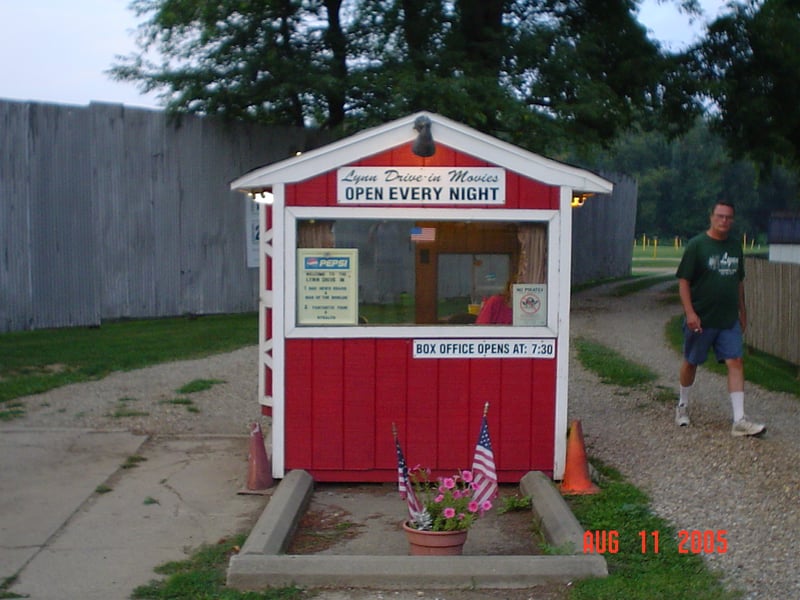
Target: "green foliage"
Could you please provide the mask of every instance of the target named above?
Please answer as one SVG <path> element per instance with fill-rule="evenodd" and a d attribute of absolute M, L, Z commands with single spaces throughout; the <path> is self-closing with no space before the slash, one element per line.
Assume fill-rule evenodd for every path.
<path fill-rule="evenodd" d="M 10 404 L 11 400 L 31 394 L 41 393 L 66 384 L 99 379 L 114 371 L 125 371 L 165 362 L 190 358 L 196 358 L 233 350 L 257 342 L 257 316 L 253 314 L 239 314 L 184 318 L 128 321 L 103 324 L 100 328 L 70 328 L 7 333 L 0 336 L 0 418 L 12 417 L 20 411 L 19 406 Z M 114 416 L 133 416 L 130 410 L 121 407 Z"/>
<path fill-rule="evenodd" d="M 502 505 L 497 508 L 498 514 L 504 514 L 508 512 L 525 511 L 531 509 L 532 504 L 532 500 L 531 496 L 522 496 L 514 494 L 516 495 L 505 496 L 501 497 Z"/>
<path fill-rule="evenodd" d="M 800 19 L 796 2 L 788 0 L 765 0 L 761 2 L 734 3 L 730 12 L 719 17 L 709 26 L 706 38 L 696 51 L 697 70 L 710 82 L 706 91 L 720 108 L 714 123 L 736 156 L 749 156 L 768 169 L 775 162 L 800 167 L 800 115 L 796 101 L 800 76 Z"/>
<path fill-rule="evenodd" d="M 180 387 L 180 388 L 175 391 L 180 394 L 189 394 L 207 390 L 212 388 L 216 384 L 224 383 L 224 380 L 212 379 L 196 379 Z"/>
<path fill-rule="evenodd" d="M 141 19 L 138 53 L 120 59 L 110 72 L 116 79 L 140 83 L 146 91 L 160 90 L 170 112 L 207 114 L 303 127 L 308 123 L 343 134 L 421 110 L 434 111 L 496 136 L 536 150 L 606 143 L 641 115 L 658 111 L 664 96 L 659 92 L 670 80 L 674 64 L 648 36 L 628 1 L 509 2 L 505 0 L 460 0 L 456 3 L 439 0 L 362 0 L 349 5 L 336 0 L 297 2 L 223 0 L 212 3 L 189 0 L 135 0 L 131 5 Z M 684 101 L 682 115 L 693 113 L 694 106 Z"/>
<path fill-rule="evenodd" d="M 148 459 L 140 455 L 132 455 L 127 457 L 126 461 L 120 467 L 124 469 L 129 469 L 137 467 L 141 462 L 144 462 Z"/>
<path fill-rule="evenodd" d="M 772 211 L 800 209 L 799 187 L 796 173 L 777 167 L 768 175 L 760 174 L 751 161 L 731 159 L 722 137 L 713 133 L 705 121 L 699 119 L 686 135 L 670 139 L 658 132 L 633 130 L 619 137 L 607 152 L 594 155 L 594 166 L 612 171 L 624 172 L 636 178 L 638 185 L 636 236 L 660 237 L 662 243 L 658 247 L 659 257 L 676 236 L 685 240 L 708 228 L 709 208 L 720 196 L 734 201 L 737 208 L 735 234 L 753 240 L 766 233 Z"/>
<path fill-rule="evenodd" d="M 607 537 L 613 531 L 618 545 L 605 554 L 609 569 L 609 577 L 574 582 L 569 595 L 571 600 L 615 600 L 622 598 L 629 600 L 664 600 L 678 598 L 717 600 L 739 598 L 740 594 L 726 591 L 717 576 L 710 572 L 698 554 L 679 552 L 677 532 L 669 523 L 652 513 L 647 496 L 624 480 L 618 472 L 593 460 L 602 476 L 600 494 L 585 496 L 569 496 L 568 501 L 576 517 L 587 532 L 606 532 Z M 654 551 L 654 531 L 658 538 L 658 552 Z"/>
<path fill-rule="evenodd" d="M 585 367 L 599 375 L 603 383 L 627 387 L 636 387 L 656 380 L 658 375 L 648 368 L 627 359 L 618 353 L 603 345 L 585 338 L 577 338 L 575 342 L 579 359 Z"/>

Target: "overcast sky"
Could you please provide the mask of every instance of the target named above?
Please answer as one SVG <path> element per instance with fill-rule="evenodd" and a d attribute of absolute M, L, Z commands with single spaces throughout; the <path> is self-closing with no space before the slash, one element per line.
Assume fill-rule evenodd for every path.
<path fill-rule="evenodd" d="M 133 31 L 137 24 L 136 16 L 128 8 L 128 0 L 0 0 L 0 98 L 84 105 L 92 101 L 121 103 L 130 106 L 157 107 L 155 95 L 141 96 L 134 84 L 114 82 L 104 73 L 114 61 L 115 55 L 127 55 L 135 50 Z M 687 18 L 679 14 L 671 0 L 659 5 L 656 0 L 645 0 L 640 13 L 641 20 L 666 48 L 678 49 L 694 40 L 701 29 L 701 23 L 690 24 Z M 726 0 L 700 0 L 710 19 L 716 15 Z"/>

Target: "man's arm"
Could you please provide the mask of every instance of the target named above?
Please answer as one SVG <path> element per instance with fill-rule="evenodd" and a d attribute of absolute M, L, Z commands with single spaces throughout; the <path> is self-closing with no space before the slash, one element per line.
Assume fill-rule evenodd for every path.
<path fill-rule="evenodd" d="M 691 296 L 690 283 L 688 279 L 679 278 L 679 295 L 686 319 L 687 327 L 692 331 L 698 332 L 702 330 L 702 325 L 699 317 L 694 310 L 691 300 Z"/>

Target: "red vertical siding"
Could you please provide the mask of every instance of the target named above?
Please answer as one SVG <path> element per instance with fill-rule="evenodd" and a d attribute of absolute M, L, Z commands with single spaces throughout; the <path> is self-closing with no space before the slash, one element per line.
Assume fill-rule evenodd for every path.
<path fill-rule="evenodd" d="M 375 340 L 369 339 L 355 339 L 345 344 L 343 355 L 344 359 L 343 386 L 344 395 L 343 402 L 343 460 L 348 469 L 365 470 L 375 468 L 376 458 L 374 454 L 376 435 L 376 373 Z"/>
<path fill-rule="evenodd" d="M 556 379 L 556 359 L 534 361 L 534 377 L 532 383 L 532 398 L 535 409 L 532 415 L 532 427 L 530 447 L 530 464 L 534 469 L 548 472 L 552 470 L 553 460 L 553 449 L 555 441 L 555 401 Z M 567 432 L 562 432 L 564 436 Z"/>
<path fill-rule="evenodd" d="M 469 409 L 470 400 L 469 379 L 470 361 L 447 359 L 449 360 L 432 361 L 439 364 L 438 389 L 432 387 L 429 391 L 432 400 L 437 401 L 440 417 L 436 425 L 437 435 L 436 444 L 437 468 L 450 470 L 470 468 L 469 445 L 464 433 L 470 430 Z"/>
<path fill-rule="evenodd" d="M 432 465 L 438 462 L 439 458 L 436 453 L 439 432 L 438 427 L 441 417 L 437 393 L 439 386 L 437 360 L 420 360 L 408 359 L 407 391 L 405 412 L 407 431 L 405 446 L 406 457 L 411 467 L 417 463 L 426 463 Z"/>
<path fill-rule="evenodd" d="M 312 345 L 310 371 L 309 376 L 312 382 L 312 463 L 321 469 L 342 469 L 344 465 L 344 374 L 344 340 L 314 340 Z"/>
<path fill-rule="evenodd" d="M 312 378 L 310 377 L 311 351 L 312 342 L 308 340 L 287 340 L 285 346 L 285 449 L 285 462 L 287 470 L 295 468 L 306 468 L 313 464 L 313 438 L 319 435 L 313 428 L 312 417 Z"/>
<path fill-rule="evenodd" d="M 410 357 L 410 343 L 405 340 L 398 340 L 393 343 L 385 343 L 390 340 L 376 340 L 375 351 L 375 403 L 376 407 L 375 426 L 375 444 L 376 468 L 386 470 L 396 469 L 396 457 L 393 445 L 386 440 L 391 440 L 392 424 L 397 427 L 399 436 L 404 446 L 409 434 L 407 424 L 408 364 Z"/>
<path fill-rule="evenodd" d="M 555 396 L 555 360 L 499 359 L 412 359 L 410 339 L 348 339 L 344 340 L 286 340 L 286 468 L 306 468 L 318 481 L 393 481 L 396 476 L 396 460 L 392 438 L 392 423 L 396 424 L 409 466 L 422 464 L 442 473 L 470 467 L 485 402 L 490 402 L 489 424 L 500 481 L 515 481 L 531 468 L 552 474 L 553 459 Z"/>

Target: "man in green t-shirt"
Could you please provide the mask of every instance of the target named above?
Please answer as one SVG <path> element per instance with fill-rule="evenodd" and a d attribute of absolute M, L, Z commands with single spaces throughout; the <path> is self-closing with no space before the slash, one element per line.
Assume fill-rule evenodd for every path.
<path fill-rule="evenodd" d="M 683 328 L 684 335 L 683 360 L 680 370 L 680 391 L 675 422 L 680 426 L 689 426 L 688 405 L 690 389 L 694 382 L 698 365 L 706 361 L 709 349 L 713 348 L 718 361 L 726 363 L 728 388 L 733 411 L 732 436 L 755 436 L 767 430 L 764 424 L 751 422 L 744 413 L 743 332 L 746 327 L 746 312 L 744 292 L 744 259 L 740 242 L 729 236 L 735 214 L 734 205 L 721 200 L 712 207 L 709 229 L 688 242 L 676 274 L 679 281 L 679 293 L 685 316 Z"/>

